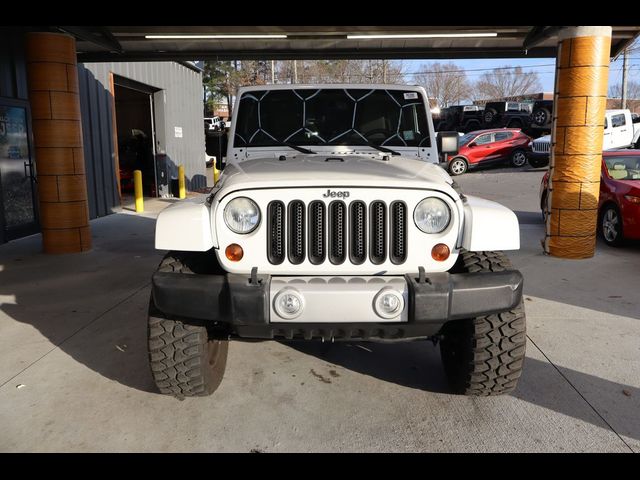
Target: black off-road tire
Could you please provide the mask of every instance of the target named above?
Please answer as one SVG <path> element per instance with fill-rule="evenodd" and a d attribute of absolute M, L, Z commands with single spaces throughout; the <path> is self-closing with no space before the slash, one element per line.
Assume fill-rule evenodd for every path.
<path fill-rule="evenodd" d="M 228 351 L 228 340 L 211 339 L 205 326 L 196 322 L 189 322 L 169 317 L 156 308 L 152 297 L 149 304 L 148 327 L 148 343 L 149 361 L 155 384 L 161 393 L 175 396 L 179 398 L 191 396 L 204 396 L 212 394 L 220 385 L 225 371 Z M 161 262 L 158 271 L 191 274 L 206 266 L 211 260 L 203 254 L 196 254 L 188 252 L 170 252 Z"/>
<path fill-rule="evenodd" d="M 532 114 L 532 120 L 534 124 L 540 127 L 544 127 L 550 123 L 551 116 L 551 112 L 546 108 L 537 108 Z"/>
<path fill-rule="evenodd" d="M 521 375 L 525 356 L 526 340 L 526 323 L 524 307 L 522 302 L 512 310 L 471 319 L 451 321 L 444 325 L 440 344 L 441 355 L 446 375 L 454 393 L 472 396 L 490 396 L 506 394 L 514 390 Z M 511 261 L 501 252 L 472 252 L 462 251 L 456 271 L 465 272 L 492 272 L 512 269 Z"/>
<path fill-rule="evenodd" d="M 483 116 L 483 120 L 485 124 L 489 125 L 493 125 L 496 121 L 498 114 L 497 110 L 493 109 L 494 108 L 489 108 L 484 111 Z"/>
<path fill-rule="evenodd" d="M 548 166 L 549 163 L 549 159 L 535 159 L 528 157 L 527 161 L 532 168 L 539 168 L 543 167 Z"/>

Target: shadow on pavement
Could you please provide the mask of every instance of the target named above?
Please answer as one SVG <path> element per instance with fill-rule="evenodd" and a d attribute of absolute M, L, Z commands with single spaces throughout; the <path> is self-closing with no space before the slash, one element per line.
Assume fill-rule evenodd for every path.
<path fill-rule="evenodd" d="M 138 390 L 155 392 L 147 360 L 146 333 L 146 316 L 150 279 L 163 254 L 155 250 L 153 244 L 155 219 L 127 214 L 116 214 L 92 222 L 93 248 L 90 252 L 64 255 L 46 255 L 42 253 L 41 236 L 37 235 L 4 245 L 0 249 L 0 328 L 10 339 L 13 332 L 19 332 L 21 338 L 25 338 L 30 347 L 11 348 L 0 339 L 0 345 L 6 346 L 0 353 L 0 385 L 51 350 L 53 344 L 80 363 L 103 376 Z M 28 323 L 52 343 L 46 342 L 24 329 L 17 330 L 12 322 Z"/>
<path fill-rule="evenodd" d="M 402 386 L 439 394 L 451 394 L 443 370 L 438 347 L 427 341 L 388 344 L 371 342 L 358 344 L 348 342 L 324 343 L 318 342 L 288 341 L 282 343 L 300 352 L 358 373 Z M 527 402 L 604 428 L 609 428 L 599 416 L 562 377 L 551 363 L 527 356 L 522 376 L 516 389 L 510 396 Z M 640 416 L 636 415 L 640 408 L 640 388 L 622 384 L 574 370 L 560 367 L 560 371 L 569 381 L 594 402 L 593 398 L 597 398 L 597 410 L 605 411 L 609 422 L 619 434 L 640 440 Z M 529 343 L 527 349 L 534 350 L 534 346 Z"/>

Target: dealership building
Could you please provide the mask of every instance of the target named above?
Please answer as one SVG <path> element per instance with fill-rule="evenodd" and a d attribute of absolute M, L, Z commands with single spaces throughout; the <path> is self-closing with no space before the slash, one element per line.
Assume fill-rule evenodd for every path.
<path fill-rule="evenodd" d="M 133 193 L 133 170 L 142 170 L 144 195 L 148 197 L 177 196 L 176 188 L 178 165 L 184 166 L 187 190 L 198 190 L 206 187 L 205 140 L 203 127 L 202 80 L 202 64 L 186 61 L 118 62 L 78 63 L 75 37 L 59 33 L 38 33 L 16 28 L 1 28 L 0 47 L 0 243 L 42 231 L 44 252 L 59 253 L 89 250 L 91 245 L 89 220 L 107 215 L 119 209 Z"/>

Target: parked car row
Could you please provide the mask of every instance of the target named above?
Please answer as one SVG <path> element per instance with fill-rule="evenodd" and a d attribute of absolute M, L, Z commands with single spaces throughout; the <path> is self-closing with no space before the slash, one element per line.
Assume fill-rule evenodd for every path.
<path fill-rule="evenodd" d="M 437 131 L 454 130 L 465 133 L 481 129 L 498 128 L 518 128 L 533 136 L 539 136 L 550 130 L 552 121 L 553 101 L 547 100 L 541 100 L 533 103 L 513 102 L 489 102 L 483 107 L 475 105 L 457 105 L 444 108 L 433 116 L 434 127 Z"/>
<path fill-rule="evenodd" d="M 598 231 L 607 244 L 613 246 L 620 246 L 625 239 L 640 240 L 640 150 L 613 150 L 603 152 L 603 158 L 601 168 L 601 177 L 598 213 Z M 550 207 L 548 203 L 549 197 L 549 172 L 547 172 L 541 181 L 540 196 L 540 207 L 545 218 Z"/>

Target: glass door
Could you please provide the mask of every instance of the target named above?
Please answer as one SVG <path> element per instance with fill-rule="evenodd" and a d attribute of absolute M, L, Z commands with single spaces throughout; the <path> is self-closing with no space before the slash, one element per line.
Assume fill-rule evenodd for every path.
<path fill-rule="evenodd" d="M 0 99 L 0 229 L 0 241 L 7 241 L 34 233 L 39 232 L 36 203 L 35 188 L 35 175 L 30 138 L 29 123 L 29 115 L 27 102 L 5 99 Z"/>

